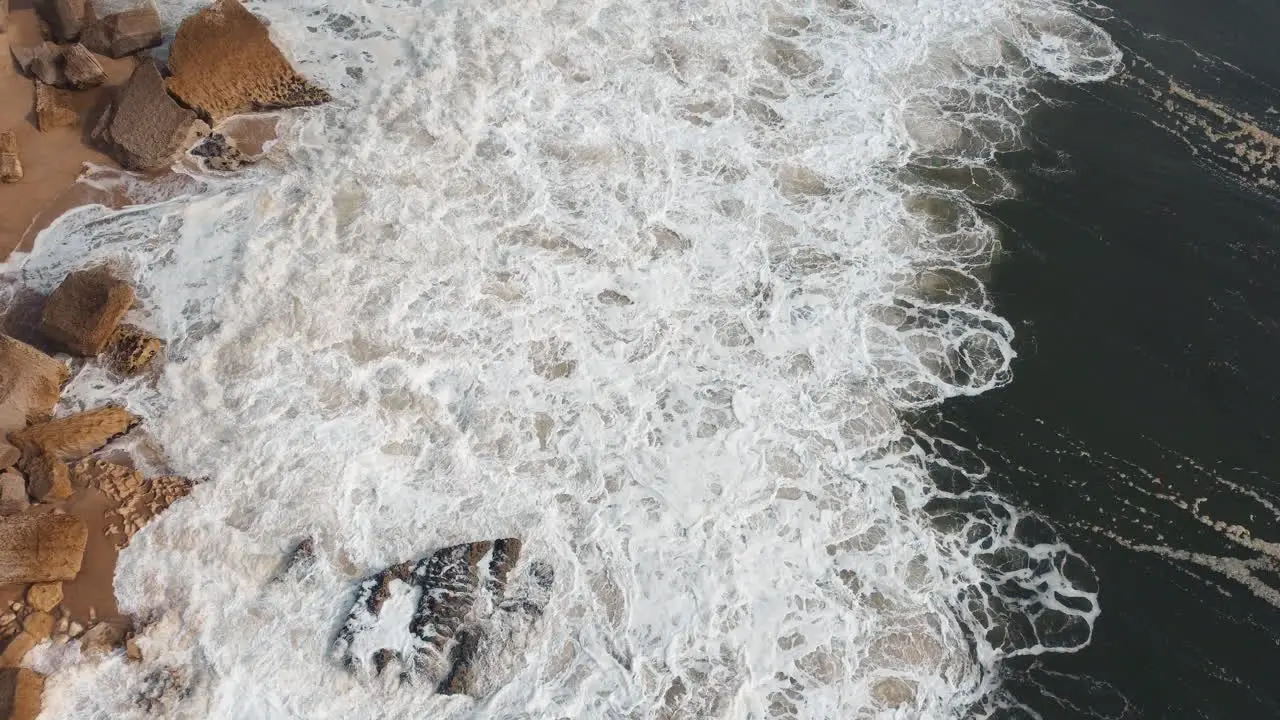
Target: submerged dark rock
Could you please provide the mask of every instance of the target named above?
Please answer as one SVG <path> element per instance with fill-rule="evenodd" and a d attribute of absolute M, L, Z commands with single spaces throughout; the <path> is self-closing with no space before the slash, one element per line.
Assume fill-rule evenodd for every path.
<path fill-rule="evenodd" d="M 424 558 L 395 565 L 362 582 L 354 605 L 335 643 L 335 655 L 354 670 L 381 674 L 396 664 L 406 680 L 433 683 L 442 694 L 476 694 L 490 685 L 484 676 L 495 664 L 484 659 L 491 654 L 502 654 L 504 633 L 490 632 L 494 624 L 507 625 L 516 615 L 527 626 L 541 613 L 555 575 L 548 564 L 535 562 L 529 564 L 530 589 L 508 593 L 511 577 L 518 563 L 522 548 L 521 540 L 512 538 L 461 544 L 444 548 Z M 403 611 L 409 601 L 413 603 L 412 612 L 402 617 L 387 617 Z M 393 597 L 398 601 L 394 612 L 388 604 Z M 377 647 L 392 643 L 398 647 Z"/>

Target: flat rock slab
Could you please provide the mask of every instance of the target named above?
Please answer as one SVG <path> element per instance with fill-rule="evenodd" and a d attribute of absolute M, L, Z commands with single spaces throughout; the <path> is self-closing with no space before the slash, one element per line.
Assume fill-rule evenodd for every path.
<path fill-rule="evenodd" d="M 70 581 L 79 573 L 89 532 L 84 522 L 73 515 L 48 513 L 25 513 L 21 515 L 0 518 L 0 584 L 17 584 Z"/>
<path fill-rule="evenodd" d="M 140 419 L 123 408 L 110 406 L 73 414 L 27 427 L 22 430 L 10 433 L 10 441 L 22 451 L 24 460 L 44 454 L 64 462 L 79 460 L 103 447 L 112 440 L 127 433 L 140 423 Z"/>
<path fill-rule="evenodd" d="M 328 93 L 297 73 L 271 40 L 266 26 L 237 0 L 216 0 L 212 5 L 184 20 L 172 44 L 168 61 L 172 75 L 168 84 L 169 90 L 208 120 L 216 122 L 235 114 L 256 110 L 266 110 L 318 105 L 332 99 Z"/>

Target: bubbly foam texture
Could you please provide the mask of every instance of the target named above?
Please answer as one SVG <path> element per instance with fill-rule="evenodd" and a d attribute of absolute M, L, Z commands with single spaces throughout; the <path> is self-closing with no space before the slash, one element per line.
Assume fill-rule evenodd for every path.
<path fill-rule="evenodd" d="M 171 340 L 161 382 L 127 386 L 128 401 L 176 471 L 210 479 L 135 538 L 122 556 L 115 584 L 121 607 L 153 622 L 141 639 L 147 663 L 65 661 L 49 683 L 49 717 L 137 716 L 139 695 L 165 695 L 171 717 L 851 718 L 898 712 L 910 717 L 954 717 L 991 707 L 1002 657 L 1083 646 L 1098 610 L 1085 563 L 996 497 L 940 497 L 928 480 L 946 453 L 907 438 L 900 412 L 1007 382 L 1013 330 L 992 311 L 976 274 L 997 250 L 996 234 L 969 203 L 1009 192 L 985 166 L 997 150 L 1014 148 L 1036 77 L 1089 81 L 1113 73 L 1120 58 L 1104 34 L 1053 3 L 1036 0 L 391 3 L 304 0 L 256 7 L 304 72 L 335 92 L 335 104 L 291 115 L 269 160 L 234 177 L 205 178 L 198 192 L 121 212 L 84 208 L 59 220 L 23 269 L 25 281 L 45 289 L 85 259 L 111 258 L 130 270 L 141 291 L 139 323 Z M 514 674 L 483 702 L 434 695 L 430 686 L 362 680 L 332 661 L 329 650 L 362 576 L 449 544 L 521 536 L 527 556 L 553 564 L 557 580 L 537 628 L 505 662 Z M 301 536 L 315 536 L 318 558 L 311 572 L 276 578 L 281 559 Z M 119 396 L 114 381 L 82 373 L 69 391 L 83 403 Z"/>

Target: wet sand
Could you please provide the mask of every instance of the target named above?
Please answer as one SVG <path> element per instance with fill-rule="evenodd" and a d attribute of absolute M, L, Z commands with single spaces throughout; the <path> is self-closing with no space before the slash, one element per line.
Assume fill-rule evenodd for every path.
<path fill-rule="evenodd" d="M 10 51 L 11 44 L 35 44 L 41 39 L 36 17 L 29 0 L 13 0 L 6 33 L 0 35 L 0 128 L 16 131 L 24 177 L 19 183 L 0 184 L 0 260 L 6 259 L 14 249 L 28 249 L 37 234 L 65 210 L 93 199 L 85 197 L 84 189 L 74 185 L 86 162 L 115 167 L 110 158 L 93 148 L 88 141 L 88 135 L 114 88 L 126 81 L 137 62 L 133 57 L 116 60 L 97 56 L 109 78 L 104 87 L 73 93 L 74 103 L 81 116 L 80 125 L 53 129 L 42 134 L 35 125 L 33 81 L 21 75 Z"/>

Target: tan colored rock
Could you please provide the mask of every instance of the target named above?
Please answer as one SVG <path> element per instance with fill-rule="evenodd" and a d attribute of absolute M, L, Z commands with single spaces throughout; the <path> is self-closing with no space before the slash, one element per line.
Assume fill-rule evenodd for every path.
<path fill-rule="evenodd" d="M 18 147 L 15 132 L 6 130 L 0 132 L 0 182 L 13 183 L 20 181 L 24 175 L 18 152 Z"/>
<path fill-rule="evenodd" d="M 142 6 L 105 16 L 85 28 L 80 41 L 90 50 L 109 57 L 118 58 L 160 45 L 162 38 L 162 24 L 154 2 L 146 2 Z"/>
<path fill-rule="evenodd" d="M 23 668 L 12 668 L 0 672 L 0 716 L 12 720 L 34 720 L 40 713 L 42 706 L 42 696 L 44 688 L 44 677 L 33 671 Z"/>
<path fill-rule="evenodd" d="M 123 408 L 108 406 L 66 416 L 35 425 L 10 434 L 10 441 L 24 452 L 24 464 L 43 452 L 65 462 L 78 460 L 101 448 L 114 439 L 127 433 L 139 424 L 140 419 Z"/>
<path fill-rule="evenodd" d="M 28 512 L 21 515 L 0 518 L 0 584 L 19 584 L 73 580 L 79 572 L 87 539 L 87 528 L 83 521 L 72 515 L 65 514 Z"/>
<path fill-rule="evenodd" d="M 36 79 L 35 84 L 35 111 L 38 129 L 42 132 L 47 132 L 56 128 L 74 125 L 79 121 L 79 116 L 72 104 L 70 95 L 67 91 L 54 88 Z"/>
<path fill-rule="evenodd" d="M 40 612 L 52 612 L 62 601 L 64 597 L 62 583 L 39 583 L 31 585 L 28 589 L 26 595 L 28 606 Z"/>
<path fill-rule="evenodd" d="M 16 447 L 4 440 L 0 440 L 0 469 L 7 469 L 17 464 L 21 457 L 21 452 Z"/>
<path fill-rule="evenodd" d="M 29 506 L 28 496 L 25 478 L 15 470 L 9 469 L 0 474 L 0 516 L 16 515 L 26 510 Z"/>
<path fill-rule="evenodd" d="M 187 105 L 214 122 L 245 111 L 319 105 L 332 99 L 329 94 L 297 73 L 271 40 L 266 26 L 237 0 L 215 0 L 211 6 L 187 18 L 180 27 L 172 44 L 168 61 L 172 74 L 168 88 Z"/>
<path fill-rule="evenodd" d="M 163 347 L 163 341 L 138 327 L 130 324 L 121 324 L 113 336 L 106 350 L 108 363 L 118 372 L 127 375 L 135 374 L 147 366 Z"/>
<path fill-rule="evenodd" d="M 82 651 L 86 654 L 99 653 L 105 654 L 109 653 L 125 644 L 126 629 L 121 626 L 109 623 L 99 623 L 85 631 L 80 638 Z"/>
<path fill-rule="evenodd" d="M 175 155 L 193 144 L 195 140 L 207 131 L 207 125 L 199 121 L 194 112 L 179 105 L 167 92 L 165 82 L 153 62 L 145 60 L 139 64 L 113 104 L 109 123 L 100 136 L 111 155 L 126 168 L 134 170 L 151 170 L 166 167 L 172 163 Z"/>
<path fill-rule="evenodd" d="M 91 458 L 87 458 L 75 464 L 71 469 L 73 487 L 78 489 L 91 488 L 100 489 L 116 502 L 141 488 L 144 482 L 143 474 L 135 469 L 106 461 Z"/>
<path fill-rule="evenodd" d="M 0 33 L 4 33 L 7 27 L 9 10 L 9 0 L 0 0 Z"/>
<path fill-rule="evenodd" d="M 62 42 L 69 42 L 75 40 L 79 35 L 85 23 L 87 9 L 85 0 L 35 0 L 34 5 L 40 17 L 46 21 L 55 37 Z"/>
<path fill-rule="evenodd" d="M 38 642 L 34 637 L 24 631 L 19 633 L 11 639 L 0 656 L 0 668 L 15 668 L 19 666 L 25 656 Z M 0 687 L 0 700 L 3 700 L 4 692 Z M 4 707 L 0 702 L 0 708 Z"/>
<path fill-rule="evenodd" d="M 48 453 L 41 451 L 24 461 L 27 478 L 27 492 L 39 502 L 53 502 L 71 497 L 73 493 L 67 463 Z"/>
<path fill-rule="evenodd" d="M 69 370 L 65 364 L 16 339 L 0 334 L 0 437 L 31 423 L 44 422 L 51 417 L 62 388 L 69 376 Z"/>
<path fill-rule="evenodd" d="M 49 612 L 36 611 L 26 616 L 23 621 L 23 631 L 32 636 L 38 643 L 48 638 L 52 634 L 55 623 L 55 618 Z"/>
<path fill-rule="evenodd" d="M 106 79 L 106 72 L 93 54 L 80 43 L 75 43 L 63 48 L 63 65 L 62 70 L 69 88 L 77 90 L 84 90 L 102 85 Z"/>
<path fill-rule="evenodd" d="M 134 290 L 128 283 L 113 276 L 107 268 L 102 266 L 70 273 L 50 296 L 42 314 L 40 326 L 41 332 L 73 353 L 93 357 L 102 351 L 133 303 L 135 296 Z"/>

